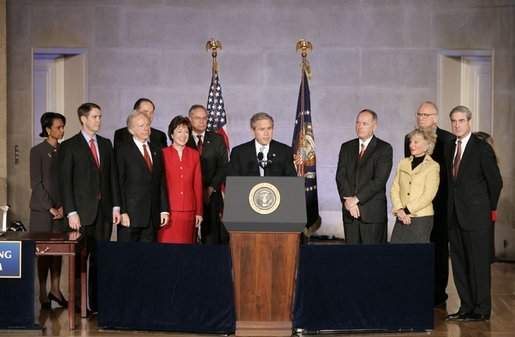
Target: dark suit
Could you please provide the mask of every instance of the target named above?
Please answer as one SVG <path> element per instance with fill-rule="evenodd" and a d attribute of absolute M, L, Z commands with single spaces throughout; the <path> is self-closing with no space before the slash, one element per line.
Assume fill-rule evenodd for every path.
<path fill-rule="evenodd" d="M 221 187 L 225 180 L 228 163 L 228 154 L 225 142 L 223 136 L 214 132 L 206 131 L 203 138 L 202 152 L 200 155 L 202 178 L 202 186 L 205 191 L 209 186 L 215 190 L 212 194 L 207 204 L 204 199 L 203 218 L 201 229 L 202 243 L 221 243 L 225 244 L 229 242 L 229 235 L 220 218 L 220 214 L 223 210 L 223 200 Z M 196 133 L 192 133 L 192 136 L 188 141 L 187 145 L 198 150 L 196 143 L 193 137 Z"/>
<path fill-rule="evenodd" d="M 435 276 L 434 288 L 435 304 L 444 303 L 448 297 L 446 293 L 446 288 L 448 283 L 449 267 L 448 229 L 447 220 L 447 199 L 448 189 L 447 176 L 444 157 L 444 145 L 455 138 L 453 134 L 437 127 L 436 132 L 437 138 L 434 150 L 431 156 L 440 166 L 440 184 L 436 195 L 433 200 L 434 216 L 434 222 L 431 234 L 430 241 L 435 244 L 435 269 L 434 278 Z M 404 153 L 406 157 L 410 157 L 409 142 L 407 135 L 405 138 L 405 149 Z"/>
<path fill-rule="evenodd" d="M 144 158 L 138 147 L 133 140 L 120 144 L 116 151 L 116 155 L 119 177 L 121 200 L 121 213 L 128 213 L 130 221 L 130 228 L 118 225 L 118 241 L 134 241 L 155 242 L 157 239 L 157 232 L 160 227 L 160 216 L 161 212 L 168 212 L 168 198 L 166 188 L 162 155 L 162 150 L 152 143 L 149 143 L 147 149 L 152 159 L 152 171 L 150 171 Z"/>
<path fill-rule="evenodd" d="M 96 135 L 98 146 L 97 150 L 99 154 L 100 168 L 98 169 L 88 143 L 80 131 L 79 133 L 61 144 L 59 166 L 59 189 L 65 216 L 72 212 L 77 212 L 79 216 L 81 225 L 81 233 L 85 234 L 90 260 L 89 292 L 90 306 L 92 310 L 96 310 L 96 241 L 109 240 L 112 232 L 112 222 L 113 206 L 120 206 L 120 199 L 117 169 L 112 147 L 110 140 Z"/>
<path fill-rule="evenodd" d="M 150 142 L 157 147 L 161 149 L 167 147 L 167 137 L 165 133 L 159 130 L 152 128 L 151 127 Z M 114 148 L 117 149 L 120 144 L 131 141 L 133 140 L 133 136 L 129 131 L 127 127 L 119 129 L 115 131 L 114 138 Z"/>
<path fill-rule="evenodd" d="M 472 134 L 463 152 L 456 180 L 452 175 L 452 169 L 456 145 L 454 141 L 447 143 L 444 149 L 444 154 L 449 186 L 448 203 L 448 215 L 450 250 L 454 281 L 461 301 L 460 312 L 489 315 L 491 310 L 491 284 L 490 261 L 492 233 L 491 211 L 496 209 L 502 187 L 502 180 L 493 148 Z"/>
<path fill-rule="evenodd" d="M 356 220 L 344 206 L 342 207 L 345 236 L 347 243 L 382 243 L 387 241 L 387 221 L 386 186 L 392 167 L 392 148 L 390 144 L 381 140 L 373 135 L 360 161 L 358 160 L 359 150 L 359 138 L 355 139 L 342 144 L 339 156 L 336 177 L 337 186 L 341 200 L 344 202 L 344 197 L 356 196 L 359 200 L 358 206 L 360 211 L 360 217 Z"/>
<path fill-rule="evenodd" d="M 235 147 L 231 152 L 228 172 L 227 176 L 260 176 L 259 166 L 254 139 Z M 266 167 L 264 171 L 264 176 L 296 176 L 296 171 L 293 162 L 293 151 L 288 145 L 272 140 L 270 143 L 267 159 L 271 161 Z"/>

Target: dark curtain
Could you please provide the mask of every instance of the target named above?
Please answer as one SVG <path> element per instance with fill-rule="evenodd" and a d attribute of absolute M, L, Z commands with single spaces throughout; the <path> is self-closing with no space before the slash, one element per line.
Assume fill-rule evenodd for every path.
<path fill-rule="evenodd" d="M 230 250 L 228 245 L 187 245 L 121 242 L 103 242 L 98 245 L 98 326 L 104 328 L 114 328 L 136 330 L 153 330 L 207 333 L 231 333 L 235 331 L 235 315 L 233 285 L 230 260 Z"/>
<path fill-rule="evenodd" d="M 403 330 L 407 331 L 433 329 L 434 325 L 433 302 L 433 244 L 383 244 L 381 245 L 307 245 L 301 246 L 294 305 L 294 328 L 310 331 L 337 330 L 377 330 L 394 331 Z"/>

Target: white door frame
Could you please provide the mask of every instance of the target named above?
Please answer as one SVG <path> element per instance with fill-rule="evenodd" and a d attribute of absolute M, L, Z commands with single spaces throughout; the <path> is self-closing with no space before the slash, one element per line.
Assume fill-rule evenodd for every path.
<path fill-rule="evenodd" d="M 39 118 L 44 111 L 54 111 L 63 114 L 67 119 L 65 138 L 71 137 L 80 130 L 80 124 L 76 116 L 76 105 L 85 102 L 88 95 L 87 88 L 87 78 L 86 49 L 82 48 L 32 48 L 32 114 L 33 144 L 37 143 L 41 140 L 38 136 L 40 130 Z M 67 81 L 72 80 L 65 74 L 71 71 L 73 75 L 79 74 L 73 78 L 73 86 Z M 75 56 L 79 56 L 79 61 L 69 62 L 69 60 Z M 68 108 L 71 100 L 75 109 Z M 35 102 L 36 98 L 40 100 L 39 104 Z M 72 63 L 72 65 L 67 66 L 68 63 Z"/>
<path fill-rule="evenodd" d="M 473 114 L 472 125 L 473 131 L 478 131 L 479 128 L 493 136 L 494 132 L 494 104 L 493 100 L 494 82 L 493 74 L 494 64 L 494 50 L 437 50 L 437 104 L 440 109 L 440 116 L 439 125 L 445 129 L 450 130 L 450 123 L 448 113 L 452 107 L 459 104 L 465 105 L 471 109 Z M 487 99 L 490 99 L 490 108 L 487 116 L 481 114 L 479 110 L 481 94 L 479 89 L 481 89 L 481 84 L 490 79 L 491 83 Z M 459 78 L 455 78 L 453 83 L 449 84 L 445 72 L 449 59 L 455 59 L 457 64 L 451 67 L 460 67 L 456 70 L 459 74 Z M 457 96 L 450 99 L 447 94 L 447 91 L 451 91 L 451 95 Z M 485 71 L 476 71 L 482 64 Z M 491 64 L 484 66 L 485 61 Z"/>

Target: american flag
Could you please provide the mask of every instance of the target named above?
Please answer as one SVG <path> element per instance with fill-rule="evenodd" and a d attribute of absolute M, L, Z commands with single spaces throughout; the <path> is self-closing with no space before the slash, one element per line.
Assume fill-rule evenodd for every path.
<path fill-rule="evenodd" d="M 316 156 L 314 138 L 314 132 L 311 120 L 310 93 L 308 79 L 304 67 L 303 67 L 296 114 L 292 145 L 295 156 L 295 162 L 297 170 L 297 176 L 305 178 L 305 194 L 306 200 L 307 222 L 304 232 L 308 237 L 317 230 L 321 224 L 321 219 L 319 215 L 316 166 Z"/>
<path fill-rule="evenodd" d="M 207 108 L 208 114 L 207 131 L 213 131 L 220 134 L 224 137 L 227 148 L 229 151 L 229 142 L 226 123 L 226 115 L 224 107 L 224 102 L 222 96 L 222 90 L 219 81 L 218 73 L 216 69 L 213 69 L 211 84 L 208 97 Z"/>

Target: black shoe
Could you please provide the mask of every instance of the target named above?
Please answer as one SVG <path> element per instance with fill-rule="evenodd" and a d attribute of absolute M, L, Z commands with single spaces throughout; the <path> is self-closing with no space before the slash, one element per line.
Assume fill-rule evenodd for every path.
<path fill-rule="evenodd" d="M 48 297 L 50 301 L 54 301 L 58 303 L 61 307 L 66 308 L 68 307 L 68 301 L 64 299 L 64 297 L 61 299 L 58 298 L 50 292 L 48 293 Z"/>
<path fill-rule="evenodd" d="M 471 313 L 467 315 L 465 315 L 462 319 L 463 321 L 468 322 L 472 322 L 487 321 L 490 319 L 490 315 L 488 314 L 481 314 Z"/>
<path fill-rule="evenodd" d="M 449 320 L 463 320 L 466 316 L 470 315 L 470 314 L 463 312 L 457 311 L 459 312 L 457 312 L 453 314 L 449 314 L 446 318 Z"/>

